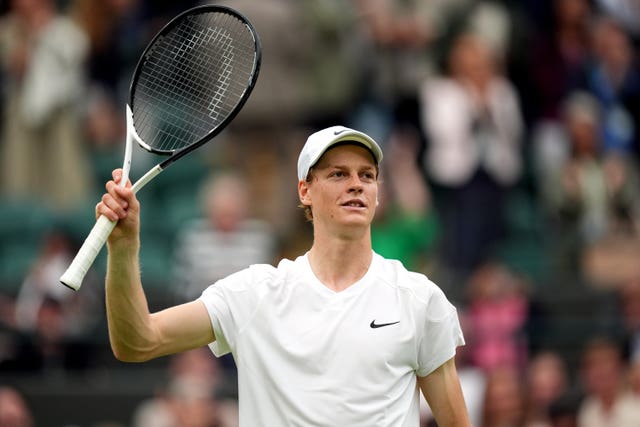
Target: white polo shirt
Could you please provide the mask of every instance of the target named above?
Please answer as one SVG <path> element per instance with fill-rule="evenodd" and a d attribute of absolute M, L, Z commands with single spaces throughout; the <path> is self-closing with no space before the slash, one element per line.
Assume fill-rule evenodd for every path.
<path fill-rule="evenodd" d="M 425 376 L 454 356 L 456 347 L 464 343 L 456 310 L 439 288 L 424 275 L 407 271 L 398 261 L 387 260 L 375 253 L 370 268 L 363 278 L 345 290 L 337 293 L 324 286 L 313 273 L 306 254 L 293 261 L 283 259 L 278 266 L 254 265 L 217 282 L 204 291 L 201 298 L 210 315 L 216 339 L 210 346 L 216 356 L 233 353 L 238 372 L 240 427 L 269 426 L 367 426 L 419 426 L 419 391 L 416 385 L 416 375 Z"/>

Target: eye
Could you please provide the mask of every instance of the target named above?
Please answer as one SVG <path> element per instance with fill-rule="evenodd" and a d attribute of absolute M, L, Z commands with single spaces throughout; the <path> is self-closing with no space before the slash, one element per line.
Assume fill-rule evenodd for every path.
<path fill-rule="evenodd" d="M 361 174 L 362 179 L 369 181 L 374 181 L 375 179 L 375 173 L 372 171 L 366 171 Z"/>
<path fill-rule="evenodd" d="M 335 170 L 337 171 L 333 171 L 330 175 L 332 177 L 340 178 L 345 176 L 344 172 L 339 170 Z"/>

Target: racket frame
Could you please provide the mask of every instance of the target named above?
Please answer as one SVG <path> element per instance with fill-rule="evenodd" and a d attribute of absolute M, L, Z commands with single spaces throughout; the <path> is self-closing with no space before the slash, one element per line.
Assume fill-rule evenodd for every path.
<path fill-rule="evenodd" d="M 151 40 L 142 52 L 137 64 L 130 84 L 129 97 L 129 105 L 133 106 L 137 82 L 143 69 L 143 65 L 149 53 L 153 48 L 158 40 L 167 34 L 187 16 L 216 11 L 232 15 L 247 26 L 254 41 L 254 50 L 256 57 L 253 62 L 254 68 L 251 73 L 251 77 L 239 102 L 224 120 L 219 123 L 214 129 L 198 141 L 177 150 L 159 150 L 147 144 L 136 134 L 136 142 L 146 150 L 153 153 L 172 156 L 160 163 L 162 169 L 209 141 L 218 134 L 235 118 L 246 102 L 256 83 L 260 70 L 262 58 L 262 50 L 261 43 L 254 26 L 243 14 L 229 7 L 218 5 L 200 5 L 185 11 L 175 17 L 164 26 Z"/>

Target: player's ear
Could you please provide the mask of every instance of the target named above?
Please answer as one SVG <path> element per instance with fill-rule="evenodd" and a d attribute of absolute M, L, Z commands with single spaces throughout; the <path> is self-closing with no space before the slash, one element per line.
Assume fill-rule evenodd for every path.
<path fill-rule="evenodd" d="M 306 180 L 300 180 L 298 184 L 298 189 L 299 199 L 302 205 L 309 206 L 311 205 L 310 189 L 309 186 L 310 182 Z"/>

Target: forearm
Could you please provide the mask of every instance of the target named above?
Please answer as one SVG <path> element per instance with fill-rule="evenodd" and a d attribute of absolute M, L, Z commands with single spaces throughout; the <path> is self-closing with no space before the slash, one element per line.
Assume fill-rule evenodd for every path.
<path fill-rule="evenodd" d="M 149 358 L 155 346 L 154 333 L 147 301 L 141 283 L 139 265 L 139 242 L 128 245 L 109 245 L 109 250 L 106 279 L 106 307 L 110 341 L 113 353 L 120 361 L 143 361 Z"/>

